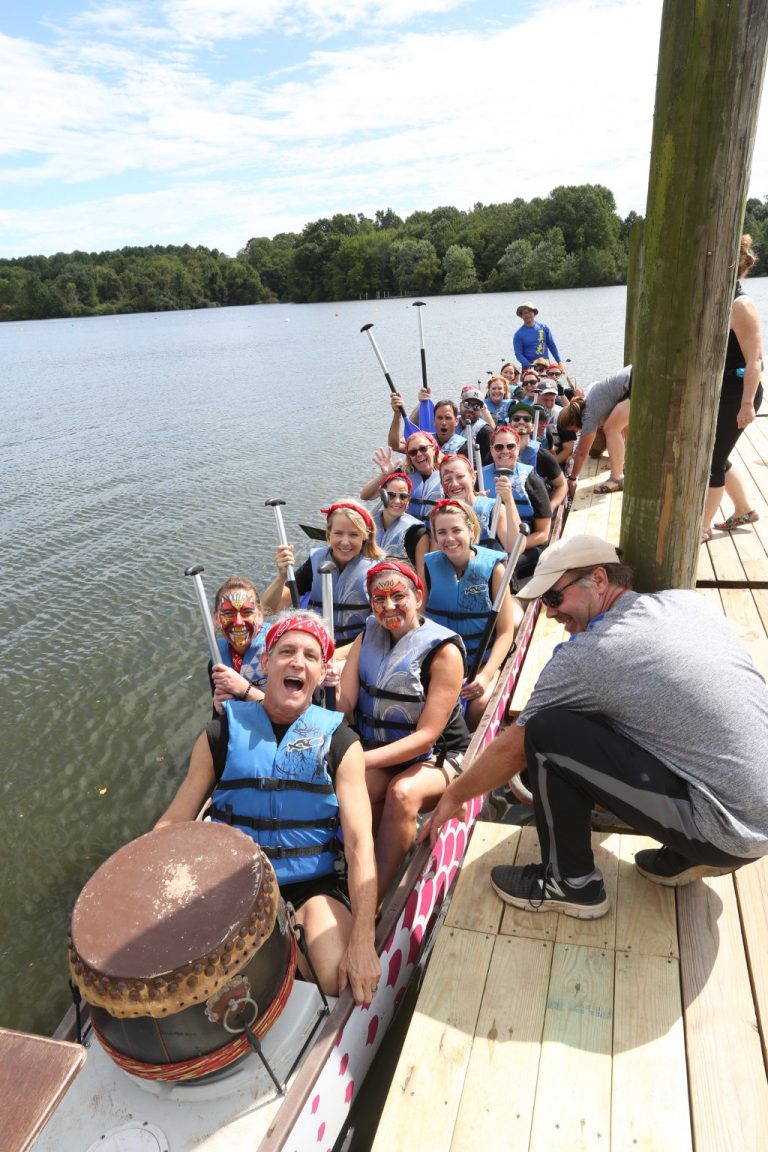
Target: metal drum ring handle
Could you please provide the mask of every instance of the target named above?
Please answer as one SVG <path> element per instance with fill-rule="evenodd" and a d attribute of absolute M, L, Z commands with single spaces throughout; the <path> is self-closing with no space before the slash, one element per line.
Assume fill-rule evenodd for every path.
<path fill-rule="evenodd" d="M 258 1006 L 251 996 L 230 1000 L 222 1020 L 222 1025 L 225 1030 L 231 1034 L 235 1034 L 240 1033 L 252 1027 L 258 1018 Z M 248 1004 L 253 1008 L 253 1015 L 251 1020 L 239 1027 L 233 1027 L 229 1024 L 228 1019 L 230 1013 L 239 1012 Z"/>

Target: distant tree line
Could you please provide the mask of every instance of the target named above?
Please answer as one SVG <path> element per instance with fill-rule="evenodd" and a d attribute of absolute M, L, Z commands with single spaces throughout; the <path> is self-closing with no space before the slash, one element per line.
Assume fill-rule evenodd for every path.
<path fill-rule="evenodd" d="M 0 319 L 26 319 L 198 308 L 271 302 L 317 302 L 349 299 L 497 291 L 529 292 L 535 289 L 613 285 L 626 282 L 628 239 L 636 214 L 620 218 L 610 189 L 592 184 L 557 187 L 545 198 L 490 205 L 476 204 L 469 212 L 448 206 L 414 213 L 403 220 L 391 209 L 377 211 L 373 220 L 361 214 L 339 214 L 307 224 L 301 232 L 251 238 L 235 258 L 198 246 L 147 246 L 100 253 L 81 252 L 0 260 Z M 768 198 L 748 200 L 745 224 L 757 249 L 768 257 Z"/>

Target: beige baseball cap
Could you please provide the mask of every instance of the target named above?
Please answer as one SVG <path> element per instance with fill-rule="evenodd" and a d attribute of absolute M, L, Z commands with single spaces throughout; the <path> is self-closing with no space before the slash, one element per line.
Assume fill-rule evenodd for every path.
<path fill-rule="evenodd" d="M 587 535 L 575 535 L 549 546 L 540 557 L 532 579 L 516 594 L 521 598 L 534 599 L 546 592 L 567 572 L 571 570 L 604 564 L 615 564 L 622 563 L 615 547 L 601 538 Z"/>

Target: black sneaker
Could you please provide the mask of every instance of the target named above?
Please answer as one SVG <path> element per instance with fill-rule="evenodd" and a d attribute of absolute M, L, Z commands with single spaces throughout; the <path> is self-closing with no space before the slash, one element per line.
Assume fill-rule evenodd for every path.
<path fill-rule="evenodd" d="M 555 911 L 579 919 L 595 919 L 604 915 L 610 907 L 602 879 L 599 875 L 579 887 L 572 886 L 564 880 L 555 880 L 550 868 L 540 864 L 530 864 L 523 866 L 496 866 L 491 871 L 491 885 L 503 901 L 517 908 L 530 912 Z"/>
<path fill-rule="evenodd" d="M 649 880 L 660 885 L 671 887 L 683 886 L 699 878 L 721 876 L 734 872 L 739 865 L 725 866 L 710 866 L 694 862 L 667 846 L 656 849 L 647 849 L 639 851 L 635 854 L 635 864 L 638 871 Z"/>

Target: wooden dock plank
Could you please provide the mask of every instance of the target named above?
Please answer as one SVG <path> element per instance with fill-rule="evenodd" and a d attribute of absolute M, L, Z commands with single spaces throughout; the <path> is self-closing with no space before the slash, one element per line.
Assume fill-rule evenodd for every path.
<path fill-rule="evenodd" d="M 501 937 L 496 940 L 450 1152 L 473 1152 L 477 1148 L 498 1152 L 528 1152 L 553 949 L 553 945 L 546 942 Z"/>
<path fill-rule="evenodd" d="M 761 617 L 751 591 L 747 589 L 721 589 L 721 595 L 724 611 L 729 621 L 750 653 L 756 666 L 766 680 L 768 678 L 768 637 Z"/>
<path fill-rule="evenodd" d="M 610 1130 L 614 957 L 612 952 L 594 948 L 557 945 L 554 949 L 530 1148 L 531 1152 L 589 1152 L 609 1146 Z"/>
<path fill-rule="evenodd" d="M 765 1152 L 768 1129 L 768 1089 L 741 932 L 733 878 L 729 876 L 692 883 L 680 889 L 677 896 L 681 970 L 689 1075 L 691 1112 L 696 1152 Z"/>
<path fill-rule="evenodd" d="M 386 1121 L 379 1126 L 372 1152 L 390 1152 L 394 1149 L 417 1149 L 421 1152 L 445 1152 L 451 1142 L 495 938 L 491 935 L 444 927 L 438 938 L 394 1077 L 387 1103 Z"/>
<path fill-rule="evenodd" d="M 735 883 L 746 948 L 746 955 L 757 1015 L 764 1060 L 768 1067 L 768 856 L 759 861 L 746 866 L 735 873 Z"/>
<path fill-rule="evenodd" d="M 503 824 L 478 821 L 475 825 L 445 921 L 446 926 L 484 932 L 498 932 L 504 906 L 490 884 L 489 876 L 491 868 L 498 864 L 514 864 L 521 828 Z"/>
<path fill-rule="evenodd" d="M 679 966 L 675 958 L 617 952 L 615 970 L 611 1152 L 692 1152 L 692 1137 L 689 1109 L 684 1030 L 682 1021 Z"/>
<path fill-rule="evenodd" d="M 621 835 L 619 847 L 618 880 L 616 904 L 617 912 L 616 949 L 634 954 L 679 958 L 674 890 L 648 881 L 638 873 L 634 865 L 634 854 L 641 849 L 658 847 L 658 843 L 650 838 L 637 835 Z"/>

